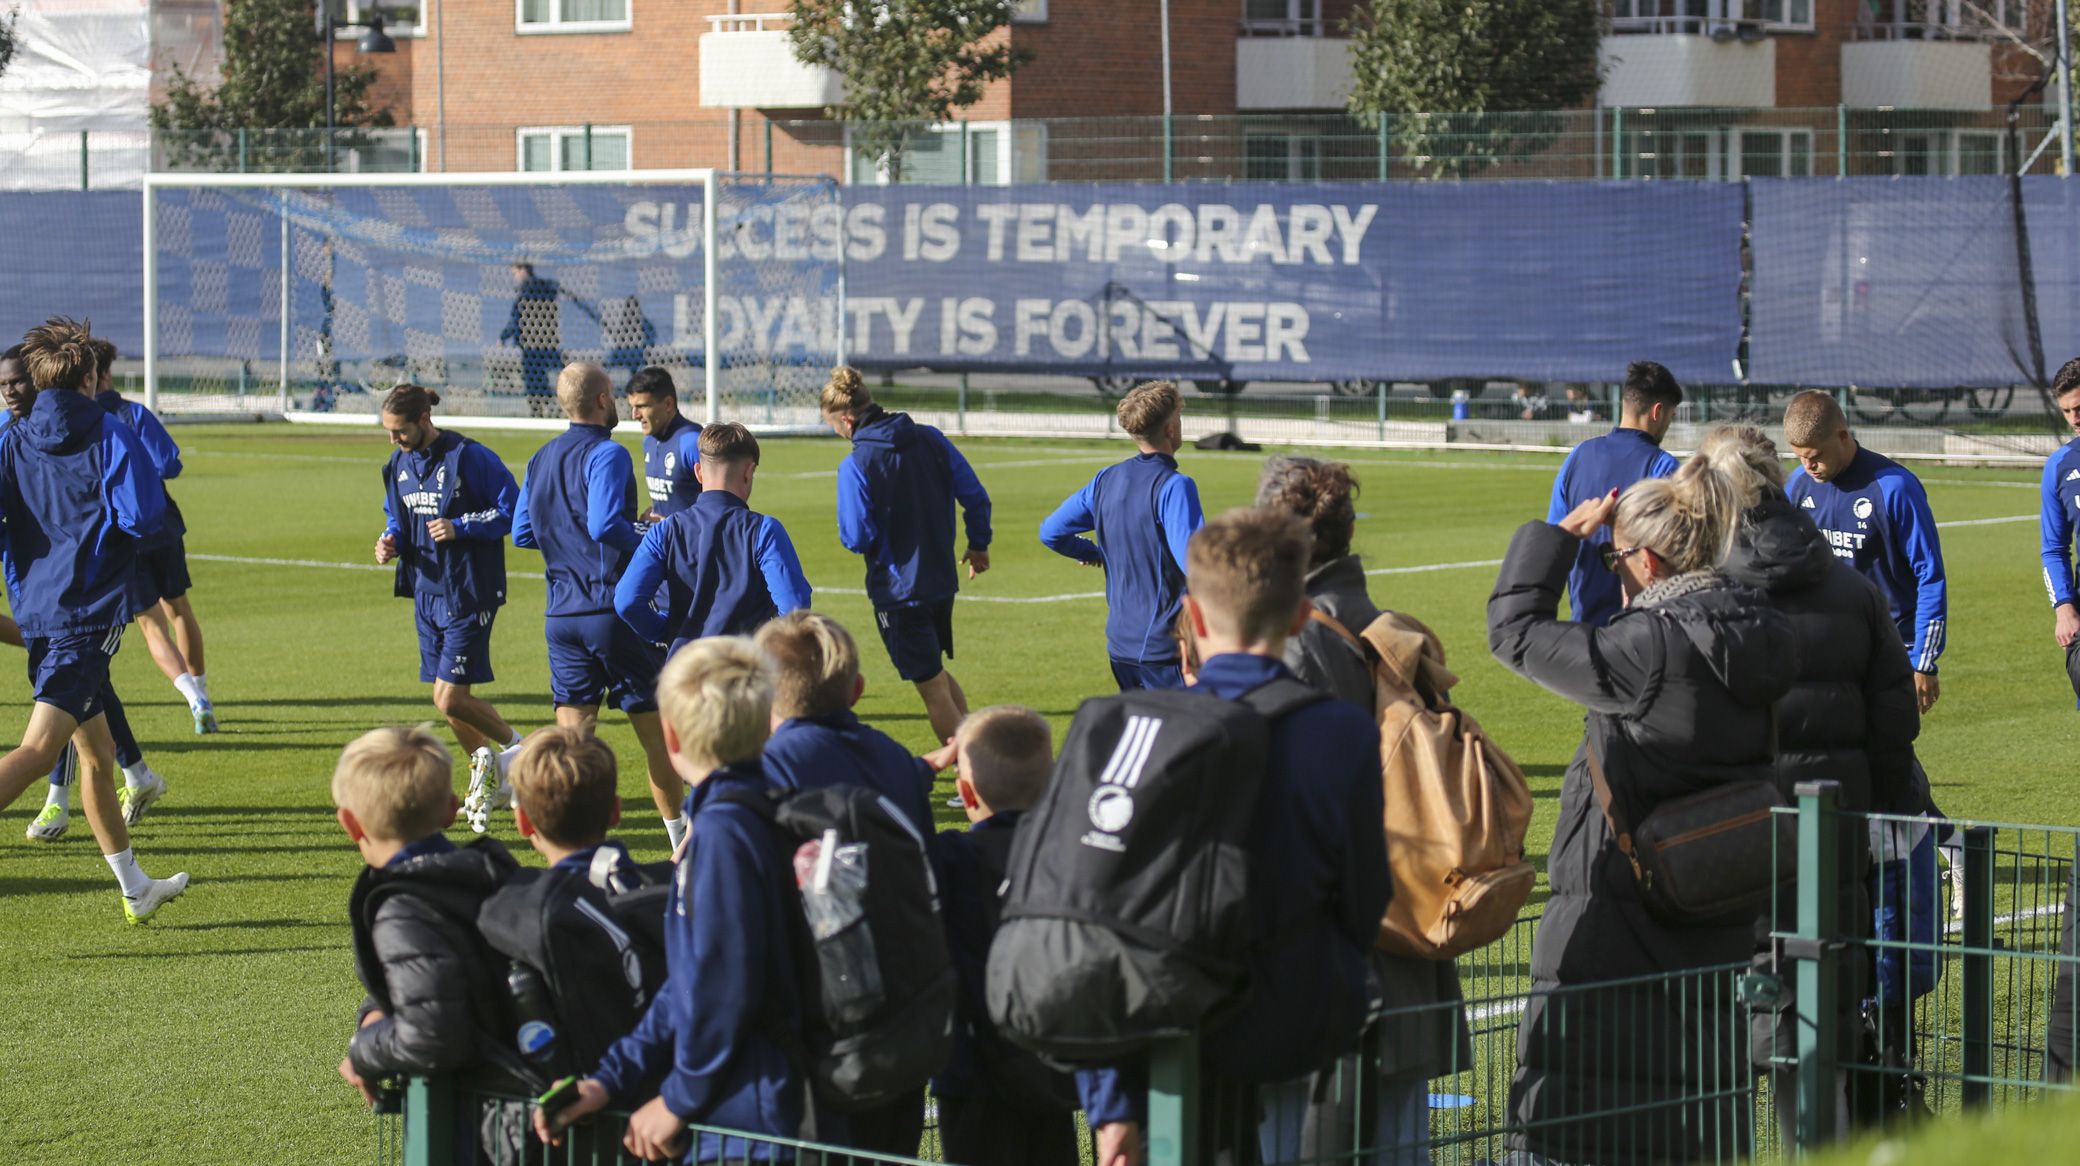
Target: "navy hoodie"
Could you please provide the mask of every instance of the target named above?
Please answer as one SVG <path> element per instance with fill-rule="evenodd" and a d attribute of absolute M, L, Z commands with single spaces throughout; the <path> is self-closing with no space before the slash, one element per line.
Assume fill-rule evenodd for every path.
<path fill-rule="evenodd" d="M 419 452 L 394 451 L 384 468 L 386 535 L 396 538 L 400 554 L 394 591 L 398 597 L 427 596 L 445 601 L 454 614 L 494 611 L 505 602 L 504 539 L 510 530 L 519 488 L 496 454 L 476 441 L 453 431 L 441 431 L 435 441 Z M 442 517 L 452 520 L 458 537 L 447 544 L 436 543 L 426 529 L 427 521 Z"/>
<path fill-rule="evenodd" d="M 667 982 L 635 1030 L 611 1047 L 593 1075 L 617 1105 L 640 1105 L 642 1082 L 662 1079 L 659 1095 L 674 1115 L 687 1122 L 791 1139 L 799 1134 L 804 1102 L 803 1082 L 790 1070 L 786 1045 L 803 1041 L 802 988 L 790 929 L 802 925 L 790 858 L 773 827 L 758 812 L 725 799 L 728 793 L 762 795 L 767 781 L 756 760 L 719 768 L 689 792 L 683 807 L 690 828 L 686 851 L 675 868 L 665 914 Z M 709 1161 L 748 1153 L 740 1140 L 723 1147 L 715 1135 L 702 1135 L 687 1161 Z M 763 1147 L 748 1156 L 767 1157 Z"/>
<path fill-rule="evenodd" d="M 1317 1069 L 1357 1044 L 1369 1003 L 1367 964 L 1391 890 L 1382 818 L 1378 728 L 1369 714 L 1334 697 L 1295 710 L 1272 724 L 1269 759 L 1246 843 L 1251 856 L 1249 994 L 1219 1025 L 1201 1036 L 1205 1062 L 1227 1078 L 1261 1082 L 1287 1080 Z M 1145 1120 L 1146 1064 L 1138 1060 L 1118 1069 L 1078 1072 L 1078 1083 L 1092 1127 L 1111 1121 Z M 1225 653 L 1204 662 L 1195 691 L 1231 701 L 1289 672 L 1277 658 Z"/>
<path fill-rule="evenodd" d="M 632 458 L 604 425 L 574 423 L 531 457 L 512 520 L 512 538 L 517 547 L 539 549 L 544 557 L 547 580 L 546 616 L 552 617 L 613 611 L 614 589 L 637 546 L 635 487 Z"/>
<path fill-rule="evenodd" d="M 41 391 L 27 417 L 0 433 L 0 516 L 6 527 L 5 573 L 14 616 L 25 637 L 44 638 L 83 632 L 102 632 L 127 624 L 132 614 L 129 592 L 139 540 L 156 532 L 163 518 L 165 495 L 160 479 L 137 435 L 89 398 L 67 389 Z"/>
<path fill-rule="evenodd" d="M 1186 551 L 1190 537 L 1205 523 L 1195 483 L 1178 471 L 1176 459 L 1166 454 L 1143 453 L 1103 470 L 1045 520 L 1039 529 L 1042 543 L 1064 556 L 1102 565 L 1108 606 L 1107 641 L 1110 658 L 1131 663 L 1162 664 L 1179 660 L 1175 629 L 1185 584 Z M 1094 531 L 1097 542 L 1080 536 Z"/>
<path fill-rule="evenodd" d="M 915 423 L 907 414 L 886 412 L 876 405 L 859 414 L 852 438 L 853 450 L 838 466 L 838 525 L 843 546 L 866 559 L 866 591 L 875 607 L 932 604 L 952 599 L 958 590 L 958 559 L 954 546 L 954 507 L 957 500 L 963 511 L 968 549 L 987 551 L 991 541 L 991 500 L 966 459 L 938 429 Z"/>
<path fill-rule="evenodd" d="M 614 593 L 614 610 L 648 642 L 677 644 L 712 635 L 749 634 L 775 616 L 809 606 L 812 594 L 789 538 L 776 519 L 751 510 L 742 498 L 723 490 L 709 490 L 697 495 L 694 505 L 649 528 Z M 666 590 L 664 612 L 651 605 L 661 586 Z"/>
<path fill-rule="evenodd" d="M 1605 435 L 1584 441 L 1568 454 L 1556 476 L 1546 521 L 1556 525 L 1581 503 L 1645 479 L 1669 477 L 1679 465 L 1647 432 L 1620 427 Z M 1611 543 L 1609 528 L 1604 526 L 1582 540 L 1566 582 L 1574 621 L 1604 627 L 1624 607 L 1618 578 L 1602 566 L 1601 550 Z"/>
<path fill-rule="evenodd" d="M 929 795 L 933 775 L 925 763 L 884 733 L 863 723 L 849 710 L 830 717 L 791 717 L 774 730 L 763 751 L 764 771 L 776 788 L 797 791 L 844 783 L 870 788 L 901 810 L 922 839 L 930 837 L 933 827 Z"/>

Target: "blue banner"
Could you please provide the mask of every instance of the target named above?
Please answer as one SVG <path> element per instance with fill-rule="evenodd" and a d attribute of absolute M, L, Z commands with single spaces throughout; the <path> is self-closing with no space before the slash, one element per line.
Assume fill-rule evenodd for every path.
<path fill-rule="evenodd" d="M 55 314 L 90 319 L 95 332 L 112 340 L 127 355 L 141 354 L 143 340 L 141 196 L 136 191 L 52 192 L 0 192 L 0 238 L 6 239 L 5 276 L 0 282 L 0 348 L 12 343 L 30 328 Z"/>

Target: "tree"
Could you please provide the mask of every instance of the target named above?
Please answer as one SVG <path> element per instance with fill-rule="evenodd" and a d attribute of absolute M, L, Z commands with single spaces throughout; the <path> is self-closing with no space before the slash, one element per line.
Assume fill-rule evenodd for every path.
<path fill-rule="evenodd" d="M 351 149 L 365 141 L 361 135 L 346 132 L 327 144 L 323 53 L 333 50 L 317 36 L 313 0 L 227 0 L 224 18 L 225 55 L 221 82 L 207 90 L 175 64 L 164 98 L 154 103 L 149 117 L 174 167 L 279 171 L 327 170 L 333 149 Z M 346 129 L 389 126 L 394 123 L 387 108 L 373 108 L 368 95 L 376 74 L 369 67 L 353 66 L 335 69 L 334 125 Z M 240 131 L 274 131 L 249 140 L 241 151 Z"/>
<path fill-rule="evenodd" d="M 845 81 L 845 97 L 826 111 L 830 117 L 853 123 L 853 146 L 900 181 L 907 145 L 922 126 L 942 123 L 981 98 L 988 83 L 1008 78 L 1029 56 L 1011 48 L 1007 37 L 994 35 L 1009 25 L 1016 0 L 791 0 L 791 41 L 795 56 L 805 64 L 832 69 Z"/>
<path fill-rule="evenodd" d="M 1348 108 L 1361 123 L 1376 128 L 1384 115 L 1392 137 L 1432 175 L 1464 177 L 1507 157 L 1534 153 L 1547 147 L 1561 126 L 1551 111 L 1580 107 L 1594 96 L 1601 81 L 1597 52 L 1602 29 L 1601 0 L 1371 0 L 1348 24 L 1355 76 Z"/>

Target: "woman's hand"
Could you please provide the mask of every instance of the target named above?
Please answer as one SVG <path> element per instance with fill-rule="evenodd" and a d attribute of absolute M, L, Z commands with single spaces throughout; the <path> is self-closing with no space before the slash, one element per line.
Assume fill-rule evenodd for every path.
<path fill-rule="evenodd" d="M 1559 522 L 1559 528 L 1578 538 L 1585 538 L 1612 522 L 1620 492 L 1614 488 L 1608 494 L 1585 501 Z"/>

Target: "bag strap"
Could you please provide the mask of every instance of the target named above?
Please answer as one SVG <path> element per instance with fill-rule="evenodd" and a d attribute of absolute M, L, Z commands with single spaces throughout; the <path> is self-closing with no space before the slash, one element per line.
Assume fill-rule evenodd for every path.
<path fill-rule="evenodd" d="M 1640 877 L 1642 872 L 1630 831 L 1623 825 L 1623 821 L 1615 805 L 1615 800 L 1599 755 L 1593 727 L 1585 739 L 1586 760 L 1596 798 L 1619 849 L 1631 867 L 1636 878 Z"/>
<path fill-rule="evenodd" d="M 1268 721 L 1274 722 L 1297 709 L 1330 699 L 1330 694 L 1288 676 L 1279 676 L 1244 694 L 1240 699 L 1241 703 Z"/>
<path fill-rule="evenodd" d="M 1309 620 L 1328 629 L 1365 657 L 1370 660 L 1370 649 L 1363 640 L 1340 622 L 1329 616 L 1318 607 L 1310 607 Z"/>

